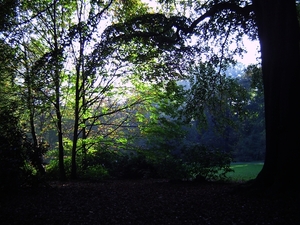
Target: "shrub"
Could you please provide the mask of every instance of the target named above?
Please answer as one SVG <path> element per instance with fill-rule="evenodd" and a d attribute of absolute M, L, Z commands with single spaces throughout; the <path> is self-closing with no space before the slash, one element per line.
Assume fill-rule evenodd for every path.
<path fill-rule="evenodd" d="M 196 181 L 215 180 L 222 180 L 226 179 L 226 173 L 233 171 L 230 167 L 231 159 L 230 155 L 219 151 L 210 149 L 204 146 L 197 144 L 191 144 L 181 148 L 180 153 L 175 155 L 170 155 L 160 162 L 156 166 L 158 173 L 162 178 L 166 178 L 172 180 L 192 180 Z"/>
<path fill-rule="evenodd" d="M 166 158 L 156 164 L 156 166 L 158 173 L 161 178 L 164 178 L 172 180 L 183 180 L 188 179 L 189 176 L 188 175 L 183 165 L 182 159 L 174 157 L 170 155 L 171 156 L 164 157 Z"/>
<path fill-rule="evenodd" d="M 156 171 L 154 166 L 152 162 L 146 158 L 146 156 L 142 154 L 134 154 L 130 156 L 124 156 L 119 166 L 119 170 L 122 171 L 121 177 L 124 178 L 131 179 L 152 178 L 156 177 Z"/>
<path fill-rule="evenodd" d="M 52 180 L 58 180 L 60 176 L 59 166 L 58 162 L 59 163 L 57 158 L 54 158 L 50 159 L 45 168 L 46 168 L 46 173 L 45 175 L 47 179 Z M 71 157 L 66 157 L 64 160 L 64 165 L 66 174 L 68 177 L 71 173 Z"/>
<path fill-rule="evenodd" d="M 92 166 L 88 166 L 84 171 L 80 171 L 79 174 L 80 177 L 84 179 L 95 180 L 103 180 L 109 177 L 108 171 L 101 165 L 94 165 Z"/>
<path fill-rule="evenodd" d="M 26 158 L 24 149 L 23 144 L 23 134 L 19 126 L 19 119 L 14 115 L 13 108 L 5 107 L 1 107 L 0 110 L 0 188 L 7 189 L 11 189 L 20 187 L 23 182 L 25 177 L 23 168 L 24 168 Z"/>
<path fill-rule="evenodd" d="M 97 151 L 93 157 L 89 158 L 89 166 L 100 165 L 104 167 L 108 172 L 108 173 L 111 178 L 126 179 L 132 179 L 151 178 L 157 175 L 152 161 L 143 154 L 134 152 L 129 153 L 125 152 L 105 150 L 101 149 L 101 150 Z"/>
<path fill-rule="evenodd" d="M 193 145 L 186 146 L 182 149 L 181 154 L 184 169 L 189 179 L 205 178 L 207 180 L 221 180 L 226 179 L 226 174 L 232 171 L 230 164 L 232 160 L 229 154 L 214 149 L 210 149 L 204 146 L 197 144 L 191 144 Z"/>
<path fill-rule="evenodd" d="M 78 178 L 83 179 L 98 180 L 102 180 L 109 177 L 109 173 L 107 169 L 101 164 L 99 163 L 95 160 L 91 162 L 89 160 L 89 162 L 86 168 L 83 168 L 80 163 L 81 163 L 79 156 L 77 159 L 77 172 Z M 46 166 L 46 175 L 47 179 L 52 180 L 58 180 L 59 178 L 59 170 L 58 159 L 53 156 L 57 155 L 57 150 L 54 150 L 48 153 L 48 154 L 51 158 Z M 71 173 L 71 157 L 69 156 L 65 156 L 64 161 L 64 163 L 66 174 L 69 177 Z"/>

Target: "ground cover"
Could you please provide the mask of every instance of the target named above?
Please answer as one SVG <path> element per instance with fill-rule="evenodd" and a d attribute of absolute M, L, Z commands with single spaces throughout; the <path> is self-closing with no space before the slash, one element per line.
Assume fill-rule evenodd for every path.
<path fill-rule="evenodd" d="M 267 224 L 271 225 L 278 224 L 300 224 L 299 203 L 296 198 L 276 198 L 264 197 L 236 191 L 240 184 L 232 183 L 199 183 L 187 182 L 171 183 L 165 180 L 111 180 L 102 182 L 50 182 L 51 187 L 35 188 L 26 188 L 14 193 L 1 196 L 0 209 L 0 221 L 1 225 L 25 224 L 62 225 L 107 224 L 111 225 L 118 224 L 124 225 L 131 224 L 151 225 L 158 224 L 183 225 L 181 224 L 213 225 L 254 224 L 258 225 Z"/>

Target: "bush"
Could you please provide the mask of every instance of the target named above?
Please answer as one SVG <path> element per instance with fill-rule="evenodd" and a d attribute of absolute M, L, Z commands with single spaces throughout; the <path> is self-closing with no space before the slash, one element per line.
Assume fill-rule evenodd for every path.
<path fill-rule="evenodd" d="M 143 154 L 138 154 L 129 156 L 128 155 L 124 156 L 119 165 L 119 166 L 118 170 L 123 172 L 121 174 L 121 178 L 132 179 L 138 179 L 153 178 L 157 176 L 156 170 L 152 162 L 146 158 Z"/>
<path fill-rule="evenodd" d="M 109 174 L 112 178 L 125 179 L 136 179 L 149 178 L 153 177 L 155 173 L 153 164 L 143 155 L 141 154 L 116 154 L 111 152 L 111 157 L 105 157 L 107 158 L 99 161 L 101 161 L 103 166 L 108 170 Z M 109 159 L 111 160 L 106 160 Z"/>
<path fill-rule="evenodd" d="M 229 154 L 217 150 L 206 148 L 208 147 L 197 144 L 193 144 L 188 146 L 187 146 L 182 149 L 181 154 L 184 169 L 189 179 L 193 179 L 193 180 L 198 178 L 208 180 L 221 180 L 226 179 L 226 174 L 232 171 L 230 165 L 232 160 Z"/>
<path fill-rule="evenodd" d="M 103 166 L 100 164 L 89 164 L 84 170 L 83 168 L 79 166 L 80 164 L 78 160 L 77 164 L 78 166 L 77 169 L 77 173 L 79 178 L 83 179 L 98 180 L 102 180 L 108 178 L 109 176 L 108 170 Z M 59 170 L 58 159 L 54 158 L 49 161 L 49 162 L 46 166 L 46 178 L 50 180 L 58 180 L 59 178 Z M 71 157 L 69 156 L 64 159 L 64 164 L 67 177 L 68 176 L 70 176 L 71 172 Z M 53 155 L 53 152 L 50 154 Z"/>
<path fill-rule="evenodd" d="M 89 158 L 89 166 L 100 165 L 104 167 L 108 172 L 108 173 L 111 178 L 124 179 L 132 179 L 151 178 L 157 175 L 153 163 L 144 155 L 140 153 L 135 153 L 131 152 L 129 154 L 125 152 L 123 153 L 119 151 L 99 150 L 93 157 Z"/>
<path fill-rule="evenodd" d="M 101 165 L 95 165 L 91 166 L 88 166 L 84 171 L 80 171 L 79 174 L 80 177 L 84 179 L 95 180 L 103 180 L 109 177 L 108 171 Z"/>
<path fill-rule="evenodd" d="M 87 179 L 103 180 L 108 178 L 127 179 L 166 178 L 172 180 L 194 180 L 198 181 L 213 180 L 222 180 L 226 179 L 226 173 L 233 171 L 230 167 L 231 159 L 228 154 L 197 144 L 184 146 L 177 155 L 168 155 L 163 159 L 151 159 L 143 154 L 141 153 L 133 153 L 129 154 L 112 151 L 99 151 L 89 157 L 87 161 L 88 163 L 85 169 L 78 167 L 78 174 L 80 178 Z M 53 179 L 57 179 L 59 173 L 57 160 L 51 160 L 47 167 L 47 176 Z M 70 164 L 70 157 L 65 160 L 66 173 L 69 174 Z"/>
<path fill-rule="evenodd" d="M 25 177 L 23 168 L 24 168 L 26 158 L 24 149 L 23 144 L 23 135 L 21 130 L 18 125 L 19 121 L 15 115 L 14 117 L 13 109 L 8 108 L 0 108 L 0 183 L 0 188 L 5 189 L 9 189 L 18 188 L 23 182 Z"/>
<path fill-rule="evenodd" d="M 59 168 L 58 159 L 54 158 L 52 159 L 50 159 L 45 168 L 46 172 L 45 176 L 46 176 L 47 179 L 52 180 L 59 180 L 60 174 Z M 65 171 L 67 176 L 70 176 L 71 172 L 71 157 L 67 157 L 64 159 L 64 163 Z"/>
<path fill-rule="evenodd" d="M 179 154 L 169 156 L 159 163 L 158 162 L 156 166 L 158 173 L 162 178 L 166 178 L 172 180 L 185 180 L 200 181 L 202 182 L 206 180 L 222 180 L 226 179 L 226 174 L 232 171 L 231 167 L 230 169 L 231 158 L 229 154 L 220 152 L 221 151 L 212 150 L 204 146 L 197 144 L 190 144 L 192 145 L 185 146 L 181 149 Z"/>
<path fill-rule="evenodd" d="M 188 176 L 187 172 L 184 167 L 182 160 L 182 159 L 174 157 L 170 155 L 158 163 L 156 165 L 157 170 L 159 175 L 161 178 L 165 178 L 171 180 L 183 180 L 188 179 L 189 176 Z"/>

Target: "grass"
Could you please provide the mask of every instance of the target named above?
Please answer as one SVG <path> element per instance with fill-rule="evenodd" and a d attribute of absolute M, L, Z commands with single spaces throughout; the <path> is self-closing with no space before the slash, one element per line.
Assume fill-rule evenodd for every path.
<path fill-rule="evenodd" d="M 241 163 L 233 163 L 232 162 L 231 167 L 234 171 L 227 174 L 227 177 L 233 180 L 234 181 L 244 181 L 252 179 L 254 179 L 261 170 L 263 166 L 263 162 L 243 162 Z"/>

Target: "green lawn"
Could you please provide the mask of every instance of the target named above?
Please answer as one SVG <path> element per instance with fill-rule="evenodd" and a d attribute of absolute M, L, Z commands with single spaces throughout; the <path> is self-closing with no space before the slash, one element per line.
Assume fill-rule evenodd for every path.
<path fill-rule="evenodd" d="M 231 167 L 234 171 L 227 174 L 228 178 L 229 178 L 235 181 L 244 181 L 252 179 L 254 179 L 261 170 L 263 165 L 263 162 L 244 162 L 242 163 L 233 163 L 232 162 Z"/>

